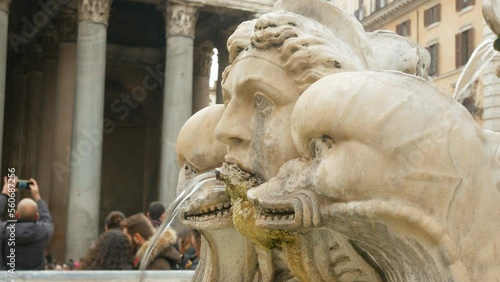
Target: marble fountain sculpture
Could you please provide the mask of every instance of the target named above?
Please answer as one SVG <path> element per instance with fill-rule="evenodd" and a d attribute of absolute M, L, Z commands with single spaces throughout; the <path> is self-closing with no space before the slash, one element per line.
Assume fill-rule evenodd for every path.
<path fill-rule="evenodd" d="M 436 88 L 426 75 L 430 57 L 426 51 L 409 40 L 387 31 L 365 32 L 359 22 L 334 5 L 320 0 L 278 0 L 273 11 L 255 20 L 242 23 L 228 40 L 230 63 L 222 81 L 225 105 L 211 106 L 195 114 L 184 126 L 176 143 L 180 170 L 178 192 L 182 191 L 195 176 L 216 170 L 218 181 L 206 182 L 187 199 L 180 212 L 182 223 L 201 230 L 203 241 L 201 264 L 196 271 L 193 281 L 496 281 L 500 276 L 500 145 L 500 134 L 480 129 L 464 107 Z"/>

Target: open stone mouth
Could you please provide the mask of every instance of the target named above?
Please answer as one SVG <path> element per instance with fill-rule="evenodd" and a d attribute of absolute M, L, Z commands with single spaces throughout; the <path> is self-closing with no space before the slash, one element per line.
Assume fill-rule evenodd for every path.
<path fill-rule="evenodd" d="M 238 195 L 241 194 L 246 194 L 246 190 L 258 186 L 264 182 L 262 179 L 255 174 L 247 171 L 243 169 L 234 163 L 229 163 L 225 162 L 220 168 L 216 169 L 216 179 L 226 182 L 226 187 L 231 187 L 228 191 L 231 197 L 236 196 L 246 197 L 246 195 Z M 234 187 L 240 187 L 244 189 L 241 191 L 235 191 Z M 232 191 L 237 192 L 232 194 Z"/>
<path fill-rule="evenodd" d="M 212 220 L 218 218 L 223 218 L 231 216 L 231 202 L 225 202 L 217 204 L 207 206 L 194 210 L 186 211 L 184 214 L 184 219 L 191 221 L 205 221 Z"/>
<path fill-rule="evenodd" d="M 295 219 L 295 212 L 293 209 L 289 208 L 258 208 L 258 220 L 267 222 L 268 223 L 272 222 L 273 223 L 293 223 Z"/>

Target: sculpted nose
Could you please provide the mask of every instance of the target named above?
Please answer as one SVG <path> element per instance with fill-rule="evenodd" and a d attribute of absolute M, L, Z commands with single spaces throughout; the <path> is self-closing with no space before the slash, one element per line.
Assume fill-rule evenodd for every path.
<path fill-rule="evenodd" d="M 251 117 L 246 116 L 244 112 L 238 112 L 234 106 L 229 105 L 225 110 L 220 120 L 215 129 L 215 138 L 219 141 L 227 145 L 232 146 L 236 146 L 241 144 L 250 140 L 250 129 L 249 131 Z"/>

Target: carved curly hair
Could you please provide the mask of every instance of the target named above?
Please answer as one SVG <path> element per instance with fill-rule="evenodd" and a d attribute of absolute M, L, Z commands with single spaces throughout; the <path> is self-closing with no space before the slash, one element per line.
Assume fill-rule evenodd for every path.
<path fill-rule="evenodd" d="M 345 36 L 314 20 L 292 12 L 284 11 L 277 11 L 265 14 L 256 20 L 243 22 L 230 37 L 227 44 L 230 64 L 235 64 L 241 57 L 259 55 L 258 51 L 265 51 L 269 50 L 276 53 L 276 57 L 286 71 L 290 73 L 297 84 L 301 93 L 309 86 L 321 78 L 330 74 L 341 71 L 352 71 L 368 69 L 366 58 L 356 45 L 365 46 L 361 43 L 345 42 Z M 225 69 L 223 76 L 223 83 L 231 69 L 231 65 Z M 359 42 L 363 41 L 364 37 L 358 33 L 358 35 L 352 35 L 353 39 L 359 35 Z M 333 6 L 339 17 L 345 16 Z"/>
<path fill-rule="evenodd" d="M 133 257 L 130 241 L 125 234 L 123 234 L 121 230 L 114 229 L 102 234 L 98 239 L 94 247 L 89 250 L 89 251 L 82 261 L 81 270 L 121 270 L 133 269 L 131 264 Z"/>

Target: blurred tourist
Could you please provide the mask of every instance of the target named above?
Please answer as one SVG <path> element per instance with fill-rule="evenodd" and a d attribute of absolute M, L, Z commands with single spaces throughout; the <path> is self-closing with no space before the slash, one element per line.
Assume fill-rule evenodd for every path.
<path fill-rule="evenodd" d="M 128 217 L 120 223 L 124 233 L 128 235 L 132 243 L 132 247 L 136 254 L 133 263 L 134 268 L 138 269 L 146 250 L 150 243 L 156 230 L 145 215 L 141 213 Z M 182 258 L 180 254 L 173 245 L 176 241 L 176 232 L 172 229 L 168 229 L 153 248 L 150 256 L 147 261 L 147 270 L 161 270 L 180 269 L 180 265 Z"/>
<path fill-rule="evenodd" d="M 198 265 L 200 257 L 201 245 L 201 235 L 199 231 L 195 229 L 192 229 L 192 235 L 193 233 L 192 240 L 192 245 L 194 246 L 195 252 L 195 256 L 194 256 L 191 258 L 190 259 L 192 263 L 192 265 L 187 269 L 194 270 L 195 270 Z"/>
<path fill-rule="evenodd" d="M 125 220 L 125 216 L 122 212 L 118 211 L 111 211 L 105 219 L 105 232 L 106 232 L 112 229 L 120 229 L 120 223 L 124 218 Z"/>
<path fill-rule="evenodd" d="M 0 245 L 3 246 L 2 255 L 0 259 L 0 269 L 31 270 L 45 270 L 45 251 L 53 232 L 54 227 L 52 221 L 47 205 L 41 198 L 38 185 L 35 179 L 31 178 L 27 184 L 27 187 L 31 193 L 32 198 L 23 198 L 17 205 L 17 209 L 15 213 L 16 223 L 12 223 L 4 221 L 0 221 Z M 4 177 L 4 184 L 0 198 L 0 214 L 4 214 L 4 210 L 9 198 L 15 199 L 17 188 L 13 192 L 13 187 L 17 180 L 9 183 L 11 184 L 10 190 L 6 177 Z M 9 246 L 7 240 L 12 236 L 15 240 L 15 246 Z M 13 253 L 15 254 L 15 263 L 8 265 L 12 262 L 7 257 Z M 8 232 L 14 232 L 13 236 Z M 15 252 L 11 252 L 14 248 Z"/>
<path fill-rule="evenodd" d="M 165 211 L 166 210 L 164 205 L 160 202 L 159 201 L 155 201 L 150 204 L 148 208 L 147 214 L 146 214 L 152 225 L 156 228 L 158 228 L 162 223 L 164 219 Z"/>
<path fill-rule="evenodd" d="M 182 262 L 181 264 L 184 269 L 190 269 L 192 265 L 192 261 L 196 258 L 196 251 L 193 245 L 193 233 L 191 228 L 185 228 L 179 232 L 176 246 L 183 258 Z"/>
<path fill-rule="evenodd" d="M 96 242 L 95 247 L 89 250 L 89 251 L 82 261 L 79 269 L 84 270 L 131 270 L 132 266 L 131 262 L 133 257 L 130 239 L 120 230 L 112 229 L 107 232 L 103 233 Z"/>

